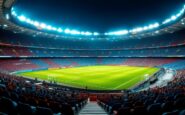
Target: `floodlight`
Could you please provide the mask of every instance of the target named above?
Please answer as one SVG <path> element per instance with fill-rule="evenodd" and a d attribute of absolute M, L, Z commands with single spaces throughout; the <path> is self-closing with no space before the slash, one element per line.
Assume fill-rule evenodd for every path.
<path fill-rule="evenodd" d="M 29 24 L 33 24 L 33 21 L 30 19 L 26 19 L 25 22 L 27 22 Z"/>
<path fill-rule="evenodd" d="M 8 25 L 6 24 L 4 24 L 3 27 L 8 27 Z"/>
<path fill-rule="evenodd" d="M 46 28 L 49 30 L 53 29 L 52 28 L 52 26 L 48 25 Z"/>
<path fill-rule="evenodd" d="M 60 28 L 59 27 L 57 31 L 61 33 L 63 30 Z"/>
<path fill-rule="evenodd" d="M 65 29 L 65 31 L 64 32 L 68 34 L 69 32 L 70 34 L 70 30 L 69 29 Z"/>
<path fill-rule="evenodd" d="M 148 28 L 150 29 L 153 29 L 154 27 L 154 25 L 152 24 L 151 25 L 150 24 Z"/>
<path fill-rule="evenodd" d="M 55 27 L 50 28 L 54 31 L 56 31 L 58 29 Z"/>
<path fill-rule="evenodd" d="M 80 32 L 81 35 L 85 35 L 85 32 L 81 31 L 83 32 Z"/>
<path fill-rule="evenodd" d="M 156 28 L 160 26 L 160 24 L 159 23 L 155 23 L 153 26 Z"/>
<path fill-rule="evenodd" d="M 136 28 L 136 31 L 139 32 L 143 31 L 143 28 Z"/>
<path fill-rule="evenodd" d="M 33 26 L 39 26 L 40 25 L 39 22 L 35 21 L 33 24 L 35 25 Z"/>
<path fill-rule="evenodd" d="M 18 19 L 21 21 L 25 21 L 26 19 L 26 17 L 22 15 L 17 17 L 19 18 Z"/>
<path fill-rule="evenodd" d="M 9 14 L 6 14 L 6 19 L 9 20 L 10 18 Z"/>
<path fill-rule="evenodd" d="M 93 35 L 98 36 L 100 34 L 98 32 L 94 32 Z"/>
<path fill-rule="evenodd" d="M 18 16 L 17 15 L 15 11 L 13 11 L 10 13 L 14 16 Z"/>
<path fill-rule="evenodd" d="M 76 30 L 72 30 L 71 29 L 70 34 L 76 35 L 81 33 L 80 32 Z"/>
<path fill-rule="evenodd" d="M 165 24 L 166 24 L 170 22 L 171 20 L 172 19 L 167 19 L 162 23 Z"/>
<path fill-rule="evenodd" d="M 46 24 L 42 23 L 41 22 L 40 27 L 45 29 L 46 28 Z"/>
<path fill-rule="evenodd" d="M 144 29 L 142 30 L 148 30 L 148 27 L 146 26 L 142 28 Z"/>
<path fill-rule="evenodd" d="M 66 28 L 67 29 L 63 29 L 60 27 L 55 27 L 51 25 L 47 24 L 43 22 L 38 22 L 34 20 L 30 19 L 29 18 L 24 16 L 25 15 L 18 15 L 15 9 L 15 8 L 12 7 L 11 10 L 11 15 L 15 17 L 17 19 L 22 22 L 24 22 L 31 25 L 52 31 L 58 32 L 59 33 L 64 32 L 66 34 L 77 35 L 92 36 L 90 35 L 97 36 L 101 34 L 97 32 L 82 31 L 70 29 Z M 103 35 L 112 35 L 116 36 L 117 34 L 117 36 L 122 35 L 126 35 L 130 33 L 134 33 L 141 32 L 149 30 L 154 29 L 164 24 L 167 24 L 173 21 L 174 21 L 183 15 L 185 11 L 185 5 L 183 5 L 183 7 L 178 13 L 173 15 L 167 19 L 162 22 L 158 23 L 158 22 L 141 27 L 134 28 L 129 30 L 128 29 L 116 31 L 103 33 L 105 34 Z M 7 20 L 11 18 L 10 17 L 9 14 L 6 14 L 5 17 Z M 184 24 L 184 23 L 185 22 L 181 23 Z"/>
<path fill-rule="evenodd" d="M 176 20 L 178 18 L 176 16 L 172 16 L 171 19 L 172 20 Z"/>
<path fill-rule="evenodd" d="M 93 34 L 90 32 L 85 32 L 85 35 L 89 36 Z"/>

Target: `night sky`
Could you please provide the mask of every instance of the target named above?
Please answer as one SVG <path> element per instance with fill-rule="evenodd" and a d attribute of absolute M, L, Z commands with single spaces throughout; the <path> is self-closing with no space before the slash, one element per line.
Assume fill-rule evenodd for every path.
<path fill-rule="evenodd" d="M 30 18 L 50 24 L 55 26 L 56 25 L 73 29 L 92 31 L 103 32 L 132 28 L 139 26 L 144 26 L 157 21 L 159 22 L 167 18 L 171 17 L 171 15 L 178 12 L 183 6 L 185 0 L 18 0 L 14 7 L 20 12 Z"/>

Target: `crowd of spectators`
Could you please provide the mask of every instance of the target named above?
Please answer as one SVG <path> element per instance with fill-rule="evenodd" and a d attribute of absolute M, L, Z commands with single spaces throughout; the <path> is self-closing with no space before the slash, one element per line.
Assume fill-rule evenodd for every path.
<path fill-rule="evenodd" d="M 185 56 L 184 49 L 185 51 L 185 47 L 184 46 L 174 47 L 159 47 L 155 48 L 137 49 L 81 49 L 70 49 L 54 48 L 50 48 L 26 47 L 4 46 L 0 44 L 0 56 L 7 57 L 43 57 L 41 58 L 50 57 L 92 57 L 169 57 L 167 56 L 174 57 L 181 57 Z"/>
<path fill-rule="evenodd" d="M 185 71 L 178 71 L 176 75 L 172 81 L 168 83 L 168 85 L 164 87 L 156 87 L 145 91 L 137 92 L 126 92 L 122 95 L 112 95 L 106 96 L 108 95 L 103 95 L 99 96 L 99 104 L 107 111 L 111 114 L 120 115 L 146 115 L 144 114 L 153 115 L 162 115 L 160 114 L 167 115 L 185 115 Z"/>
<path fill-rule="evenodd" d="M 15 59 L 0 59 L 0 70 L 8 71 L 11 72 L 18 71 L 33 70 L 46 69 L 51 68 L 70 67 L 80 66 L 99 65 L 120 65 L 137 66 L 141 66 L 154 67 L 174 69 L 176 70 L 181 69 L 185 69 L 185 59 L 183 58 L 95 58 L 97 57 L 91 58 L 87 58 L 83 57 L 85 58 L 41 58 Z"/>
<path fill-rule="evenodd" d="M 0 77 L 0 111 L 4 114 L 17 115 L 15 114 L 22 115 L 30 115 L 34 114 L 39 115 L 50 115 L 54 114 L 63 115 L 73 115 L 79 111 L 85 104 L 87 99 L 87 95 L 85 93 L 78 91 L 71 90 L 67 88 L 50 86 L 50 84 L 43 81 L 44 82 L 39 82 L 37 79 L 33 80 L 26 79 L 24 78 L 6 74 L 1 72 Z"/>
<path fill-rule="evenodd" d="M 17 115 L 15 114 L 23 115 L 27 114 L 31 115 L 35 114 L 38 115 L 42 114 L 49 115 L 55 114 L 68 115 L 73 115 L 79 111 L 83 107 L 87 101 L 88 96 L 85 92 L 81 91 L 77 91 L 67 88 L 60 86 L 54 86 L 44 81 L 41 82 L 36 79 L 32 80 L 21 77 L 19 77 L 5 73 L 0 73 L 0 112 L 4 112 L 1 114 Z M 111 114 L 120 115 L 131 115 L 142 114 L 159 115 L 163 114 L 166 115 L 170 114 L 177 115 L 175 114 L 184 115 L 185 113 L 185 71 L 177 71 L 177 72 L 172 81 L 169 82 L 167 86 L 161 87 L 157 87 L 147 90 L 139 92 L 131 92 L 127 91 L 122 94 L 108 95 L 110 94 L 103 95 L 99 95 L 98 99 L 99 104 L 108 112 Z"/>
<path fill-rule="evenodd" d="M 16 34 L 5 30 L 0 30 L 1 39 L 0 40 L 0 44 L 5 44 L 21 46 L 40 47 L 46 48 L 46 49 L 50 48 L 54 48 L 69 49 L 67 50 L 74 49 L 95 49 L 99 50 L 106 49 L 126 49 L 130 50 L 135 49 L 157 48 L 164 47 L 170 47 L 184 45 L 185 43 L 185 38 L 184 40 L 185 35 L 184 34 L 184 30 L 164 35 L 155 36 L 151 37 L 148 37 L 144 39 L 132 39 L 124 40 L 126 39 L 121 40 L 117 39 L 112 40 L 106 39 L 102 39 L 98 40 L 94 39 L 95 40 L 83 39 L 50 39 L 52 38 L 33 36 L 25 35 L 17 33 Z"/>

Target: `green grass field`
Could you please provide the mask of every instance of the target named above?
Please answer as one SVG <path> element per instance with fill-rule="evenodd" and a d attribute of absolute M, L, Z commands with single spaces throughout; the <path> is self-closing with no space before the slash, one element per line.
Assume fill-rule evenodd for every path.
<path fill-rule="evenodd" d="M 142 67 L 119 66 L 118 66 L 88 66 L 84 67 L 79 67 L 69 68 L 50 70 L 46 70 L 30 72 L 21 73 L 17 74 L 23 76 L 30 78 L 34 78 L 36 77 L 41 80 L 45 80 L 47 81 L 54 80 L 61 84 L 74 87 L 80 88 L 84 88 L 87 86 L 88 89 L 99 90 L 119 90 L 128 89 L 133 87 L 145 80 L 150 76 L 159 70 L 158 68 Z"/>

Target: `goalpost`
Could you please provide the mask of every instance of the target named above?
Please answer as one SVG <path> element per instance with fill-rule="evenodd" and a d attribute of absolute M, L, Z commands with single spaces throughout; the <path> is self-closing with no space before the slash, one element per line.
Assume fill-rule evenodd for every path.
<path fill-rule="evenodd" d="M 56 83 L 56 77 L 50 74 L 49 74 L 47 78 L 47 80 L 51 82 Z"/>

